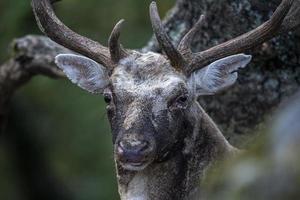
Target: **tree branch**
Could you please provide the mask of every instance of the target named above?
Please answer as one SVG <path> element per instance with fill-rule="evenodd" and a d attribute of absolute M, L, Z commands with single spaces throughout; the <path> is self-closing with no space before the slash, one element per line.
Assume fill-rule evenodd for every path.
<path fill-rule="evenodd" d="M 4 92 L 11 92 L 17 89 L 21 85 L 25 82 L 29 80 L 32 76 L 41 74 L 47 76 L 51 78 L 59 78 L 64 77 L 64 74 L 55 66 L 54 61 L 55 56 L 60 53 L 69 53 L 72 52 L 63 47 L 53 42 L 49 39 L 42 36 L 37 36 L 30 35 L 14 40 L 11 45 L 11 58 L 7 62 L 0 66 L 0 94 Z"/>
<path fill-rule="evenodd" d="M 4 122 L 6 118 L 5 116 L 7 112 L 7 104 L 10 99 L 12 95 L 19 87 L 23 85 L 30 80 L 32 76 L 39 75 L 43 75 L 47 76 L 51 78 L 59 78 L 64 77 L 64 74 L 55 66 L 54 62 L 54 58 L 57 54 L 62 53 L 70 53 L 71 51 L 55 43 L 49 39 L 42 36 L 37 36 L 30 35 L 14 40 L 11 45 L 11 58 L 6 62 L 0 66 L 0 131 L 2 132 L 4 128 Z"/>

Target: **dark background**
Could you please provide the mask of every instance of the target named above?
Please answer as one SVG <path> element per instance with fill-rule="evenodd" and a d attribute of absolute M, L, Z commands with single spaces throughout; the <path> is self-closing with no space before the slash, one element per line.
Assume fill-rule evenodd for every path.
<path fill-rule="evenodd" d="M 29 191 L 27 171 L 24 176 L 24 169 L 32 172 L 41 171 L 55 177 L 55 181 L 66 187 L 58 189 L 66 190 L 67 195 L 71 194 L 77 200 L 110 199 L 118 199 L 110 131 L 105 111 L 105 106 L 101 96 L 93 96 L 75 86 L 66 80 L 54 80 L 39 76 L 32 79 L 30 83 L 20 89 L 13 98 L 9 129 L 13 138 L 16 134 L 19 142 L 4 142 L 8 140 L 0 139 L 0 200 L 13 200 L 24 199 Z M 57 14 L 62 21 L 77 32 L 106 44 L 111 30 L 115 23 L 122 18 L 126 20 L 121 39 L 124 46 L 131 48 L 141 48 L 152 35 L 148 12 L 150 1 L 134 0 L 119 1 L 115 0 L 64 0 L 55 5 Z M 29 34 L 41 34 L 38 29 L 32 13 L 29 0 L 0 0 L 0 63 L 4 62 L 9 57 L 9 44 L 13 39 Z M 174 4 L 175 0 L 165 0 L 159 2 L 160 11 L 163 15 Z M 39 155 L 45 165 L 40 167 L 40 163 L 31 162 L 30 157 Z"/>

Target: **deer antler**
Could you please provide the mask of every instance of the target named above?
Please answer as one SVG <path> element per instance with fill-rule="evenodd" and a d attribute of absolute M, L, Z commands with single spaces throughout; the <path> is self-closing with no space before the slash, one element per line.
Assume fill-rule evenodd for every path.
<path fill-rule="evenodd" d="M 186 65 L 186 64 L 185 60 L 182 55 L 176 48 L 172 43 L 165 30 L 163 27 L 161 20 L 159 16 L 157 7 L 156 2 L 152 2 L 150 5 L 150 17 L 153 29 L 154 32 L 159 43 L 161 47 L 165 52 L 171 62 L 171 65 L 177 69 L 182 70 L 183 70 Z"/>
<path fill-rule="evenodd" d="M 244 52 L 253 48 L 272 38 L 282 30 L 282 29 L 287 30 L 282 24 L 292 5 L 295 0 L 282 0 L 281 4 L 277 8 L 270 20 L 253 30 L 240 36 L 221 44 L 220 44 L 202 52 L 192 53 L 190 49 L 190 45 L 195 35 L 201 27 L 204 17 L 203 15 L 195 25 L 183 38 L 178 47 L 178 49 L 173 46 L 166 32 L 163 28 L 161 21 L 158 14 L 156 3 L 152 2 L 150 6 L 150 14 L 154 32 L 161 47 L 165 51 L 173 66 L 180 66 L 188 74 L 213 62 L 224 57 Z M 295 9 L 297 10 L 291 14 L 295 15 L 299 9 Z M 294 19 L 297 17 L 292 16 L 288 18 Z M 292 28 L 296 26 L 288 26 Z"/>
<path fill-rule="evenodd" d="M 120 28 L 122 21 L 117 24 L 112 33 L 111 38 L 109 43 L 110 49 L 104 46 L 97 42 L 80 35 L 76 33 L 69 28 L 60 21 L 57 17 L 54 12 L 51 4 L 56 2 L 58 0 L 32 0 L 32 5 L 35 16 L 41 30 L 50 38 L 54 41 L 63 46 L 69 49 L 79 53 L 90 58 L 107 67 L 112 68 L 117 61 L 121 58 L 128 55 L 126 51 L 122 49 L 118 41 L 120 33 Z"/>
<path fill-rule="evenodd" d="M 111 59 L 116 63 L 121 59 L 128 56 L 129 54 L 126 50 L 122 48 L 121 44 L 119 42 L 120 32 L 123 24 L 125 20 L 123 19 L 116 24 L 110 36 L 109 41 L 108 43 L 111 56 Z"/>
<path fill-rule="evenodd" d="M 179 45 L 178 49 L 174 46 L 163 27 L 157 8 L 156 3 L 152 2 L 150 6 L 150 16 L 154 32 L 161 47 L 168 57 L 173 67 L 187 73 L 188 74 L 213 62 L 224 57 L 243 52 L 257 46 L 273 37 L 277 34 L 294 28 L 300 25 L 298 18 L 299 12 L 299 8 L 294 8 L 290 13 L 286 20 L 286 24 L 281 25 L 295 0 L 282 0 L 281 4 L 277 8 L 270 20 L 253 30 L 240 36 L 201 52 L 191 53 L 190 46 L 194 36 L 199 30 L 204 18 L 202 17 L 190 31 L 183 38 Z M 119 42 L 120 31 L 123 20 L 119 21 L 114 28 L 110 37 L 108 48 L 97 42 L 80 35 L 76 33 L 62 23 L 57 17 L 54 12 L 51 4 L 59 0 L 32 0 L 32 7 L 41 30 L 50 38 L 63 46 L 88 57 L 107 67 L 112 68 L 121 59 L 129 55 L 129 52 L 122 48 Z"/>
<path fill-rule="evenodd" d="M 189 67 L 188 71 L 191 72 L 195 70 L 205 66 L 212 62 L 230 55 L 241 53 L 254 47 L 259 45 L 268 40 L 274 37 L 279 31 L 283 21 L 288 13 L 292 5 L 294 0 L 283 0 L 276 10 L 271 18 L 260 26 L 253 30 L 233 39 L 226 42 L 213 47 L 207 50 L 200 52 L 194 54 Z"/>
<path fill-rule="evenodd" d="M 191 30 L 184 36 L 179 44 L 178 48 L 180 52 L 184 55 L 188 54 L 192 54 L 191 49 L 190 49 L 195 35 L 198 33 L 202 26 L 205 19 L 205 16 L 203 15 L 201 15 L 199 19 Z"/>

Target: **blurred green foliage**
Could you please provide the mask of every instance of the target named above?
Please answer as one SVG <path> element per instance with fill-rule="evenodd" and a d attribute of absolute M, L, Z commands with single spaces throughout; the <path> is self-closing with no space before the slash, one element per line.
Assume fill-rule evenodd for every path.
<path fill-rule="evenodd" d="M 57 177 L 70 188 L 77 200 L 112 199 L 118 199 L 109 125 L 106 117 L 105 108 L 102 97 L 89 95 L 66 80 L 53 80 L 43 77 L 35 77 L 31 82 L 19 90 L 13 100 L 13 106 L 20 110 L 17 114 L 19 120 L 24 120 L 34 136 L 39 138 L 45 148 L 45 156 L 50 168 Z M 114 25 L 119 19 L 124 18 L 127 22 L 123 29 L 121 41 L 126 48 L 141 48 L 152 35 L 148 12 L 149 0 L 125 0 L 121 1 L 115 0 L 64 0 L 55 5 L 57 13 L 63 22 L 80 34 L 87 36 L 106 44 L 109 35 Z M 13 39 L 28 34 L 40 34 L 31 11 L 29 0 L 0 0 L 0 61 L 4 62 L 9 56 L 8 46 Z M 12 163 L 11 154 L 0 140 L 0 199 L 11 200 L 23 199 L 17 173 L 16 168 Z M 164 13 L 174 5 L 175 0 L 165 0 L 159 2 L 160 12 Z M 18 127 L 19 121 L 14 121 L 10 123 Z"/>

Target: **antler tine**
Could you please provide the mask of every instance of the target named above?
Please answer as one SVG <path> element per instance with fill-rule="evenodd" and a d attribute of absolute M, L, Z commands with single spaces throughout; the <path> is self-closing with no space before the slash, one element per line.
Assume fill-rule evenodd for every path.
<path fill-rule="evenodd" d="M 103 46 L 99 43 L 78 34 L 73 31 L 62 23 L 57 17 L 54 12 L 51 4 L 58 0 L 32 0 L 32 5 L 35 16 L 41 30 L 45 34 L 54 41 L 63 46 L 81 54 L 90 58 L 107 67 L 111 67 L 112 65 L 108 48 Z"/>
<path fill-rule="evenodd" d="M 109 48 L 112 61 L 116 63 L 121 59 L 128 56 L 129 54 L 122 46 L 119 41 L 120 33 L 122 26 L 125 20 L 123 19 L 116 24 L 110 36 L 108 43 Z"/>
<path fill-rule="evenodd" d="M 178 50 L 184 55 L 186 54 L 190 54 L 192 53 L 190 48 L 193 40 L 196 33 L 198 33 L 202 26 L 204 21 L 205 21 L 205 16 L 203 15 L 201 15 L 199 19 L 193 27 L 182 39 L 178 46 Z"/>
<path fill-rule="evenodd" d="M 171 65 L 178 70 L 183 70 L 186 63 L 183 57 L 179 51 L 175 48 L 167 34 L 163 27 L 158 11 L 157 7 L 156 2 L 153 1 L 150 5 L 150 17 L 153 29 L 153 30 L 160 45 L 168 57 L 171 62 Z"/>
<path fill-rule="evenodd" d="M 190 73 L 209 64 L 210 63 L 222 58 L 235 54 L 241 53 L 254 47 L 259 45 L 275 36 L 279 31 L 282 23 L 285 17 L 288 13 L 293 3 L 293 0 L 283 0 L 279 6 L 274 13 L 270 20 L 269 20 L 260 26 L 253 30 L 238 37 L 226 42 L 213 47 L 207 50 L 201 52 L 195 53 L 188 69 L 188 73 Z"/>

